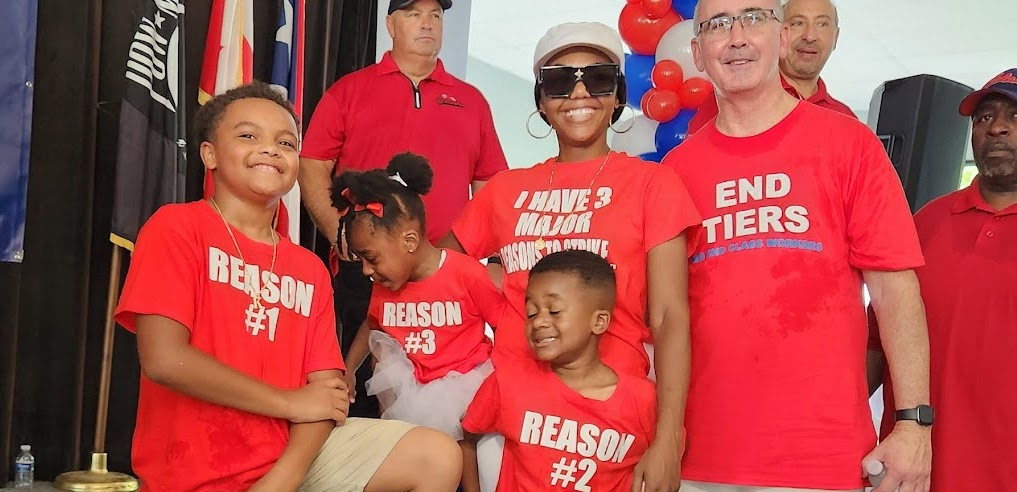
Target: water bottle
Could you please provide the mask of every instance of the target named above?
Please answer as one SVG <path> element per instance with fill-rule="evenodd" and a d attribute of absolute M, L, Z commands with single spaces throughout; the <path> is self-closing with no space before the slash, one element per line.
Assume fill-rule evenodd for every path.
<path fill-rule="evenodd" d="M 875 459 L 868 459 L 863 462 L 864 469 L 868 474 L 868 476 L 870 483 L 873 487 L 878 487 L 886 474 L 886 470 L 882 462 Z"/>
<path fill-rule="evenodd" d="M 34 457 L 31 453 L 31 445 L 20 445 L 21 452 L 17 457 L 15 463 L 15 472 L 14 487 L 17 488 L 31 489 L 33 484 L 35 461 Z"/>

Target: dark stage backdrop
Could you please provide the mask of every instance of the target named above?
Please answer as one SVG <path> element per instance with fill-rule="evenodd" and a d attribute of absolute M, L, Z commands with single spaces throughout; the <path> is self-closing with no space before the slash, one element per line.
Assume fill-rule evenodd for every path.
<path fill-rule="evenodd" d="M 92 448 L 107 287 L 112 246 L 109 240 L 119 110 L 125 84 L 124 73 L 129 44 L 146 0 L 39 0 L 34 99 L 24 262 L 0 264 L 0 484 L 9 481 L 15 449 L 22 443 L 31 444 L 36 458 L 36 480 L 50 480 L 63 471 L 86 468 Z M 325 89 L 340 76 L 374 62 L 377 0 L 308 0 L 306 17 L 304 125 Z M 118 327 L 116 331 L 106 447 L 112 470 L 130 472 L 130 448 L 135 419 L 139 371 L 134 337 Z M 212 0 L 187 0 L 186 5 L 186 97 L 188 117 L 193 115 L 197 105 L 197 87 Z M 278 4 L 273 0 L 255 0 L 255 78 L 269 80 Z M 192 143 L 189 154 L 188 199 L 200 198 L 201 165 Z M 314 227 L 303 212 L 301 243 L 315 247 Z M 319 251 L 328 244 L 317 240 Z"/>

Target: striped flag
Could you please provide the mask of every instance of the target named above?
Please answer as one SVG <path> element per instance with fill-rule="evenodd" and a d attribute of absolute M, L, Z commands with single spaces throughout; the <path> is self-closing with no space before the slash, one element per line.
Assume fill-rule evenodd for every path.
<path fill-rule="evenodd" d="M 276 32 L 271 80 L 271 85 L 285 95 L 293 105 L 298 117 L 302 119 L 303 89 L 304 38 L 304 22 L 305 0 L 279 0 L 279 19 Z M 289 237 L 295 241 L 299 241 L 299 226 L 300 194 L 299 185 L 295 184 L 293 188 L 283 199 L 289 222 Z"/>

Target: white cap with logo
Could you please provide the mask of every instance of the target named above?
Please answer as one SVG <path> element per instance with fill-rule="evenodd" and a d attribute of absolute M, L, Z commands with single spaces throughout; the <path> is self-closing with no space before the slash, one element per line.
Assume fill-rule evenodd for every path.
<path fill-rule="evenodd" d="M 566 23 L 551 27 L 538 42 L 534 54 L 533 70 L 536 78 L 541 68 L 556 54 L 568 48 L 584 46 L 596 49 L 604 53 L 615 63 L 619 65 L 620 70 L 624 73 L 624 55 L 621 39 L 617 31 L 601 23 L 595 22 L 584 22 L 580 23 Z"/>

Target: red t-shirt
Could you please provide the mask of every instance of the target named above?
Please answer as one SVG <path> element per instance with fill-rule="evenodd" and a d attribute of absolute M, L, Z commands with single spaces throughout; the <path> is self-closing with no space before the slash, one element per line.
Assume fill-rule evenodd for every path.
<path fill-rule="evenodd" d="M 474 259 L 454 251 L 446 251 L 445 261 L 435 273 L 423 281 L 407 283 L 401 290 L 393 292 L 379 284 L 374 285 L 368 315 L 372 328 L 380 329 L 404 345 L 404 350 L 414 367 L 415 376 L 419 382 L 426 383 L 442 377 L 452 370 L 464 374 L 490 358 L 492 345 L 485 333 L 485 322 L 494 326 L 498 324 L 505 307 L 504 297 L 493 284 L 484 266 Z"/>
<path fill-rule="evenodd" d="M 269 272 L 273 247 L 250 239 L 234 229 L 236 239 L 249 264 L 243 262 L 219 215 L 204 201 L 162 206 L 141 229 L 116 314 L 116 321 L 132 332 L 136 331 L 135 319 L 138 314 L 160 315 L 179 322 L 190 330 L 190 344 L 231 368 L 279 388 L 292 389 L 305 385 L 308 373 L 324 370 L 345 369 L 338 346 L 330 278 L 322 262 L 312 253 L 284 239 L 279 243 L 275 268 Z M 245 491 L 271 468 L 287 445 L 289 422 L 200 401 L 156 384 L 142 374 L 132 457 L 144 491 Z M 262 312 L 249 310 L 251 298 L 244 285 L 252 286 L 256 277 L 265 288 Z"/>
<path fill-rule="evenodd" d="M 648 251 L 700 223 L 700 218 L 681 181 L 673 171 L 620 153 L 611 152 L 608 157 L 583 162 L 554 165 L 554 158 L 528 169 L 513 169 L 496 175 L 470 202 L 453 226 L 453 232 L 467 254 L 480 259 L 499 252 L 506 274 L 502 284 L 510 307 L 495 337 L 495 355 L 532 357 L 524 335 L 525 293 L 529 271 L 543 255 L 566 249 L 582 249 L 598 253 L 614 265 L 617 279 L 617 301 L 611 326 L 601 341 L 600 350 L 604 362 L 619 371 L 645 377 L 649 369 L 649 361 L 641 343 L 652 341 L 646 324 L 647 296 L 646 273 Z M 542 233 L 545 246 L 541 251 L 535 247 Z M 552 166 L 556 170 L 551 182 Z"/>
<path fill-rule="evenodd" d="M 791 95 L 799 99 L 805 100 L 818 106 L 858 118 L 849 107 L 840 101 L 833 98 L 828 92 L 824 81 L 819 78 L 817 92 L 807 99 L 800 94 L 795 87 L 788 83 L 782 73 L 780 77 L 783 88 Z M 706 99 L 690 121 L 687 133 L 691 135 L 699 130 L 718 115 L 719 110 L 715 95 Z"/>
<path fill-rule="evenodd" d="M 498 367 L 480 387 L 463 420 L 463 429 L 473 434 L 500 433 L 506 438 L 497 492 L 553 490 L 594 491 L 627 491 L 631 488 L 634 467 L 653 440 L 656 425 L 655 388 L 647 379 L 619 373 L 617 387 L 610 398 L 603 401 L 586 398 L 562 382 L 547 365 L 534 362 Z"/>
<path fill-rule="evenodd" d="M 936 410 L 936 421 L 932 428 L 933 455 L 932 492 L 1011 490 L 1017 482 L 1017 471 L 1012 464 L 1017 461 L 1017 428 L 1012 421 L 1017 414 L 1017 392 L 1011 390 L 1017 370 L 1017 259 L 1017 204 L 999 212 L 991 208 L 980 194 L 977 180 L 970 187 L 929 202 L 914 217 L 927 265 L 916 270 L 925 306 L 929 333 L 931 403 Z M 895 406 L 888 376 L 884 388 L 884 415 L 881 435 L 885 437 L 893 428 Z M 872 348 L 880 350 L 877 330 Z"/>
<path fill-rule="evenodd" d="M 921 265 L 923 260 L 902 186 L 878 138 L 858 120 L 802 102 L 787 117 L 760 135 L 743 138 L 726 137 L 713 126 L 706 127 L 666 156 L 664 164 L 677 170 L 706 220 L 690 268 L 692 370 L 685 424 L 689 436 L 682 477 L 692 480 L 756 486 L 830 489 L 861 488 L 861 459 L 875 444 L 867 397 L 864 361 L 867 333 L 862 291 L 862 270 L 907 270 Z"/>
<path fill-rule="evenodd" d="M 431 75 L 416 87 L 400 70 L 388 52 L 380 62 L 342 77 L 328 89 L 316 107 L 302 142 L 301 156 L 313 159 L 337 161 L 336 173 L 349 169 L 364 170 L 384 168 L 393 156 L 409 151 L 426 157 L 433 168 L 435 178 L 431 192 L 423 197 L 427 215 L 428 237 L 433 243 L 445 236 L 454 220 L 469 200 L 470 184 L 475 180 L 485 181 L 508 166 L 496 133 L 489 105 L 478 89 L 448 74 L 440 61 Z"/>

